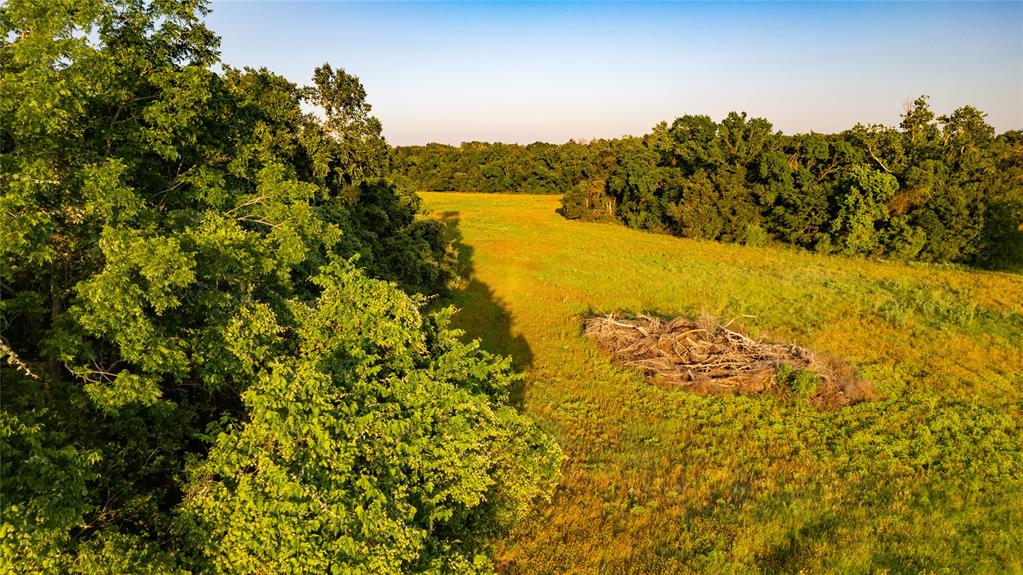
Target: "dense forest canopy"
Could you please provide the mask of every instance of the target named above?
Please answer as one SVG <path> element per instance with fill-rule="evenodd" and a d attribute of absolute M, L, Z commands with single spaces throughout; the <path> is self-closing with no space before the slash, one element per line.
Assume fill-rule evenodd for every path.
<path fill-rule="evenodd" d="M 838 134 L 781 134 L 767 120 L 733 112 L 718 123 L 706 116 L 682 116 L 670 124 L 660 123 L 645 137 L 583 143 L 514 145 L 467 143 L 457 147 L 438 145 L 393 148 L 390 170 L 408 176 L 415 187 L 437 191 L 564 193 L 563 214 L 571 218 L 618 220 L 628 226 L 690 237 L 753 244 L 780 242 L 826 253 L 852 254 L 934 262 L 952 262 L 999 268 L 1023 264 L 1023 133 L 1017 130 L 996 135 L 980 110 L 966 105 L 944 116 L 936 116 L 923 95 L 907 107 L 898 128 L 863 124 Z"/>
<path fill-rule="evenodd" d="M 358 78 L 325 64 L 315 71 L 313 86 L 299 87 L 263 69 L 211 71 L 218 62 L 218 38 L 201 23 L 206 10 L 202 1 L 71 0 L 60 2 L 13 0 L 4 4 L 0 114 L 0 270 L 2 274 L 2 411 L 0 417 L 3 573 L 129 573 L 488 572 L 488 543 L 555 483 L 561 454 L 551 440 L 507 402 L 516 376 L 507 358 L 491 356 L 447 326 L 451 310 L 426 311 L 425 295 L 439 292 L 450 278 L 451 254 L 441 224 L 422 216 L 418 196 L 384 177 L 388 149 Z M 320 108 L 322 118 L 303 112 L 303 103 Z"/>

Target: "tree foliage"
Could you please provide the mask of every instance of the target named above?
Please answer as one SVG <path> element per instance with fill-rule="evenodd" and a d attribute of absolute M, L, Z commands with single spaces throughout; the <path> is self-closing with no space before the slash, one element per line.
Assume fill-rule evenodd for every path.
<path fill-rule="evenodd" d="M 456 147 L 434 143 L 423 146 L 401 146 L 390 149 L 390 170 L 407 178 L 419 190 L 499 193 L 560 194 L 583 181 L 603 178 L 614 164 L 618 140 L 594 140 L 586 143 L 573 141 L 559 145 L 538 142 L 524 146 L 515 144 L 468 142 Z"/>
<path fill-rule="evenodd" d="M 527 146 L 470 142 L 457 147 L 437 144 L 391 148 L 388 169 L 419 190 L 564 194 L 561 214 L 574 219 L 617 220 L 628 226 L 692 237 L 744 243 L 781 242 L 819 251 L 932 262 L 952 262 L 999 268 L 1023 265 L 1023 208 L 1020 157 L 1023 152 L 1018 131 L 996 135 L 982 112 L 968 105 L 940 117 L 930 109 L 926 95 L 908 105 L 898 128 L 859 124 L 839 134 L 781 134 L 767 120 L 733 112 L 719 122 L 702 115 L 684 115 L 670 124 L 662 122 L 644 137 Z"/>
<path fill-rule="evenodd" d="M 217 62 L 217 37 L 202 24 L 202 1 L 139 2 L 130 0 L 12 1 L 3 5 L 2 94 L 0 98 L 0 269 L 2 273 L 3 381 L 1 422 L 3 571 L 30 573 L 488 571 L 487 543 L 553 487 L 560 456 L 556 446 L 526 418 L 507 405 L 511 361 L 487 354 L 448 327 L 448 311 L 427 312 L 422 294 L 439 292 L 449 279 L 452 257 L 440 225 L 423 217 L 417 196 L 385 175 L 387 148 L 358 78 L 327 65 L 317 69 L 312 87 L 301 88 L 263 69 L 210 71 Z M 319 115 L 302 112 L 302 103 L 321 108 Z"/>
<path fill-rule="evenodd" d="M 705 116 L 682 116 L 670 126 L 662 122 L 635 145 L 615 145 L 616 159 L 602 190 L 576 191 L 568 187 L 561 212 L 570 217 L 606 219 L 609 214 L 593 209 L 593 197 L 607 197 L 602 205 L 613 206 L 614 217 L 628 226 L 692 237 L 745 243 L 782 242 L 820 251 L 996 267 L 1016 267 L 1023 263 L 1023 180 L 1020 160 L 1023 149 L 1018 131 L 996 135 L 981 111 L 966 105 L 945 116 L 935 116 L 923 95 L 909 106 L 898 129 L 877 125 L 858 125 L 840 134 L 781 135 L 765 120 L 732 113 L 718 124 Z"/>

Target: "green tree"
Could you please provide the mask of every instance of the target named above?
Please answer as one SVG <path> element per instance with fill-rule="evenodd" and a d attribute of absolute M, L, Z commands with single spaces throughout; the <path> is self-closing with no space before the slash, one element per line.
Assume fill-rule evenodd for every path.
<path fill-rule="evenodd" d="M 1011 268 L 1023 261 L 1019 190 L 1023 188 L 1023 176 L 1019 169 L 1019 140 L 1013 132 L 996 137 L 982 112 L 968 105 L 937 118 L 923 95 L 906 110 L 899 129 L 878 125 L 859 125 L 839 134 L 802 134 L 788 136 L 773 132 L 769 122 L 733 112 L 718 124 L 706 116 L 681 116 L 670 125 L 660 122 L 645 137 L 612 141 L 607 148 L 615 159 L 603 190 L 611 200 L 615 217 L 628 226 L 702 238 L 749 243 L 777 240 L 803 247 L 854 254 Z M 568 217 L 604 218 L 594 207 L 596 195 L 579 186 L 564 194 L 561 212 Z"/>
<path fill-rule="evenodd" d="M 418 303 L 384 283 L 367 280 L 360 271 L 342 263 L 323 269 L 314 280 L 324 291 L 313 302 L 287 302 L 296 321 L 293 334 L 298 353 L 287 361 L 253 362 L 257 381 L 242 395 L 249 418 L 243 425 L 231 425 L 218 436 L 209 457 L 191 469 L 190 489 L 183 505 L 194 540 L 206 542 L 203 549 L 215 572 L 348 572 L 489 571 L 489 563 L 483 552 L 488 541 L 522 515 L 529 500 L 549 492 L 559 462 L 554 445 L 525 418 L 505 403 L 511 381 L 510 360 L 495 361 L 478 351 L 476 344 L 460 344 L 457 333 L 446 329 L 446 316 L 421 316 Z M 267 314 L 264 332 L 286 334 Z"/>
<path fill-rule="evenodd" d="M 0 535 L 4 572 L 308 572 L 325 568 L 373 569 L 384 564 L 402 571 L 488 570 L 487 543 L 554 485 L 560 456 L 556 446 L 527 419 L 506 405 L 511 361 L 484 353 L 447 328 L 447 311 L 427 312 L 424 298 L 408 292 L 436 293 L 447 279 L 447 246 L 439 225 L 424 219 L 416 196 L 381 176 L 385 146 L 358 79 L 324 65 L 316 73 L 316 90 L 302 89 L 263 69 L 215 72 L 217 38 L 201 24 L 206 7 L 198 1 L 71 0 L 57 3 L 14 0 L 3 5 L 2 94 L 0 98 L 0 278 L 4 357 L 0 441 L 3 489 Z M 323 118 L 302 112 L 303 103 L 324 107 Z"/>
<path fill-rule="evenodd" d="M 382 123 L 370 114 L 372 107 L 366 100 L 366 92 L 359 79 L 340 68 L 336 70 L 329 64 L 324 64 L 314 70 L 313 79 L 314 85 L 303 88 L 301 94 L 306 102 L 316 107 L 323 115 L 322 130 L 328 136 L 321 140 L 321 145 L 326 145 L 330 159 L 328 172 L 333 178 L 332 185 L 342 189 L 352 186 L 367 178 L 383 176 L 387 159 L 387 145 L 382 136 Z"/>
<path fill-rule="evenodd" d="M 929 96 L 922 95 L 906 108 L 899 126 L 907 135 L 910 143 L 915 149 L 924 146 L 938 139 L 938 130 L 934 122 L 935 116 L 928 103 Z"/>
<path fill-rule="evenodd" d="M 898 188 L 898 183 L 895 177 L 864 165 L 859 165 L 850 169 L 842 184 L 843 193 L 838 199 L 839 204 L 837 216 L 832 227 L 832 237 L 839 241 L 842 252 L 872 255 L 880 248 L 879 224 L 884 222 L 887 215 L 887 203 L 893 196 Z"/>

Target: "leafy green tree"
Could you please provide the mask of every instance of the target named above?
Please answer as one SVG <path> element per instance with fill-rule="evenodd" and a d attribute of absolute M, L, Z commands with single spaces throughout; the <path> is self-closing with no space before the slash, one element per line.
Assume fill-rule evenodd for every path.
<path fill-rule="evenodd" d="M 753 118 L 748 120 L 745 112 L 741 113 L 731 112 L 718 126 L 718 132 L 719 148 L 724 155 L 724 160 L 734 166 L 747 166 L 768 149 L 772 139 L 772 124 L 763 118 Z"/>
<path fill-rule="evenodd" d="M 614 198 L 619 218 L 629 226 L 644 229 L 661 229 L 665 228 L 664 207 L 660 197 L 662 181 L 660 172 L 657 168 L 658 154 L 644 146 L 635 146 L 624 150 L 618 160 L 618 164 L 609 176 L 607 184 L 610 195 Z"/>
<path fill-rule="evenodd" d="M 215 71 L 217 39 L 201 22 L 206 7 L 197 1 L 71 0 L 57 3 L 15 0 L 4 4 L 0 127 L 0 272 L 2 339 L 0 438 L 3 496 L 0 535 L 4 572 L 49 573 L 307 572 L 321 570 L 488 571 L 487 544 L 537 497 L 547 497 L 557 476 L 559 451 L 530 421 L 506 405 L 511 361 L 486 354 L 446 327 L 448 311 L 427 312 L 421 293 L 436 293 L 448 279 L 448 247 L 439 225 L 424 218 L 417 197 L 393 181 L 382 179 L 386 147 L 358 79 L 325 65 L 317 70 L 315 89 L 303 89 L 263 69 Z M 303 102 L 324 108 L 322 118 L 302 111 Z"/>
<path fill-rule="evenodd" d="M 778 135 L 767 121 L 732 112 L 718 124 L 705 116 L 682 116 L 670 125 L 662 122 L 643 138 L 610 143 L 617 161 L 605 181 L 604 195 L 613 199 L 614 216 L 625 225 L 687 236 L 747 243 L 779 241 L 821 251 L 1011 268 L 1023 262 L 1020 191 L 1023 187 L 1019 158 L 1020 141 L 1013 132 L 996 137 L 984 114 L 969 105 L 937 118 L 923 95 L 907 108 L 899 128 L 860 124 L 840 134 Z M 596 194 L 574 187 L 563 197 L 562 213 L 569 217 L 606 218 L 592 207 Z"/>
<path fill-rule="evenodd" d="M 358 78 L 341 69 L 334 70 L 329 63 L 316 68 L 313 77 L 314 85 L 302 89 L 301 93 L 305 101 L 319 109 L 324 117 L 322 129 L 326 134 L 325 142 L 329 147 L 331 162 L 331 174 L 335 179 L 334 185 L 339 188 L 349 187 L 367 178 L 382 176 L 386 165 L 387 147 L 382 137 L 382 123 L 370 114 L 372 107 L 366 100 L 366 91 Z"/>
<path fill-rule="evenodd" d="M 870 255 L 875 253 L 880 247 L 879 223 L 883 223 L 887 215 L 887 203 L 894 195 L 898 187 L 898 183 L 895 177 L 864 165 L 859 165 L 850 169 L 842 185 L 843 193 L 838 198 L 838 207 L 837 216 L 832 227 L 832 238 L 837 239 L 843 252 Z"/>
<path fill-rule="evenodd" d="M 995 166 L 986 189 L 990 192 L 990 199 L 978 250 L 978 260 L 986 266 L 1009 268 L 1023 266 L 1023 184 L 1023 131 L 1015 130 L 998 136 L 992 145 Z"/>
<path fill-rule="evenodd" d="M 565 193 L 560 211 L 566 218 L 573 219 L 583 218 L 589 220 L 598 220 L 613 219 L 615 215 L 615 200 L 606 193 L 607 185 L 605 180 L 594 180 L 581 181 Z"/>
<path fill-rule="evenodd" d="M 683 179 L 676 183 L 677 188 L 677 201 L 666 203 L 666 209 L 671 220 L 673 231 L 682 236 L 695 238 L 716 239 L 721 235 L 725 223 L 720 214 L 716 205 L 718 195 L 714 183 L 705 171 L 699 170 L 691 177 Z"/>
<path fill-rule="evenodd" d="M 670 134 L 675 143 L 673 151 L 676 158 L 668 158 L 669 165 L 678 166 L 684 169 L 689 173 L 693 173 L 699 169 L 709 169 L 723 161 L 723 154 L 720 148 L 716 145 L 718 126 L 710 117 L 703 115 L 699 116 L 685 115 L 675 120 L 671 125 Z"/>
<path fill-rule="evenodd" d="M 986 121 L 986 113 L 982 112 L 971 106 L 967 105 L 955 110 L 952 114 L 940 117 L 938 120 L 941 125 L 941 135 L 946 159 L 956 168 L 961 171 L 966 171 L 978 168 L 978 164 L 986 161 L 983 151 L 991 142 L 994 137 L 994 129 Z"/>
<path fill-rule="evenodd" d="M 422 316 L 418 303 L 385 283 L 367 280 L 360 271 L 340 262 L 323 270 L 313 281 L 324 289 L 315 302 L 288 301 L 296 325 L 287 331 L 266 314 L 259 331 L 295 341 L 298 355 L 288 361 L 253 357 L 249 367 L 259 375 L 243 396 L 249 419 L 242 425 L 230 425 L 217 438 L 209 457 L 191 470 L 190 490 L 183 504 L 194 540 L 208 542 L 203 549 L 215 572 L 410 572 L 427 571 L 470 572 L 490 570 L 483 551 L 487 542 L 523 514 L 529 501 L 550 491 L 559 463 L 554 445 L 524 417 L 506 404 L 511 381 L 510 360 L 493 361 L 446 328 L 446 316 Z"/>
<path fill-rule="evenodd" d="M 938 139 L 938 129 L 934 122 L 935 116 L 928 103 L 929 96 L 923 95 L 916 99 L 906 110 L 900 123 L 900 127 L 907 136 L 911 146 L 917 149 L 928 145 Z"/>
<path fill-rule="evenodd" d="M 429 144 L 425 146 L 404 146 L 391 149 L 388 162 L 390 174 L 407 176 L 415 188 L 442 191 L 506 193 L 560 194 L 587 179 L 605 179 L 616 161 L 609 151 L 610 144 L 604 139 L 586 143 L 571 141 L 561 146 L 538 142 L 524 146 L 511 144 L 476 142 L 466 142 L 457 147 L 438 144 Z"/>

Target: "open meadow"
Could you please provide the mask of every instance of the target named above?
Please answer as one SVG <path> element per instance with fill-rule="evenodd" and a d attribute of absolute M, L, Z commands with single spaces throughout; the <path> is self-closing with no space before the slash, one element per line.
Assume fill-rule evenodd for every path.
<path fill-rule="evenodd" d="M 639 232 L 618 225 L 569 221 L 556 214 L 559 196 L 421 193 L 428 208 L 455 234 L 464 282 L 445 302 L 460 308 L 453 322 L 492 351 L 510 355 L 527 376 L 516 396 L 519 406 L 553 435 L 566 453 L 561 482 L 552 502 L 538 506 L 495 550 L 495 563 L 504 573 L 865 572 L 1023 572 L 1023 282 L 1021 275 L 816 255 L 779 247 L 746 247 Z M 581 320 L 593 314 L 613 313 L 695 317 L 706 311 L 725 321 L 736 318 L 750 333 L 846 359 L 875 387 L 880 399 L 828 412 L 780 395 L 709 397 L 647 383 L 639 372 L 614 365 L 611 357 L 581 335 Z"/>

